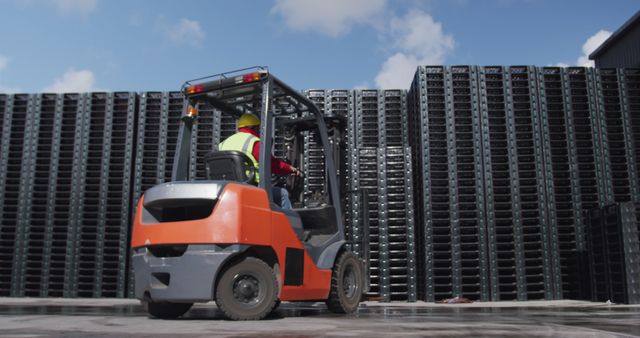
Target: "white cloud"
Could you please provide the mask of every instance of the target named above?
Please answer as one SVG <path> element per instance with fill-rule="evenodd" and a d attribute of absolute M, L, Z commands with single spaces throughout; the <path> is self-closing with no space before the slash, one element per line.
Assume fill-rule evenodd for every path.
<path fill-rule="evenodd" d="M 52 2 L 59 12 L 66 14 L 74 13 L 87 14 L 91 12 L 95 9 L 97 4 L 97 0 L 52 0 Z"/>
<path fill-rule="evenodd" d="M 5 56 L 1 55 L 0 56 L 0 71 L 5 70 L 9 62 L 9 58 Z"/>
<path fill-rule="evenodd" d="M 564 67 L 562 68 L 570 67 L 570 65 L 566 63 L 560 62 L 559 63 L 547 65 L 549 67 Z"/>
<path fill-rule="evenodd" d="M 577 62 L 577 66 L 586 67 L 594 67 L 594 61 L 589 60 L 588 56 L 594 51 L 606 40 L 610 37 L 612 33 L 608 31 L 604 30 L 600 30 L 595 34 L 587 39 L 585 43 L 583 44 L 582 49 L 583 54 L 578 58 Z"/>
<path fill-rule="evenodd" d="M 43 92 L 61 93 L 66 92 L 79 92 L 102 91 L 94 86 L 95 82 L 95 77 L 92 71 L 88 70 L 81 70 L 77 71 L 73 69 L 70 69 L 65 72 L 61 78 L 57 78 L 52 85 L 48 86 L 43 89 Z"/>
<path fill-rule="evenodd" d="M 198 21 L 182 18 L 179 23 L 171 26 L 165 27 L 165 30 L 168 38 L 172 41 L 179 44 L 185 43 L 197 47 L 201 45 L 205 38 L 205 34 Z"/>
<path fill-rule="evenodd" d="M 382 88 L 408 88 L 410 84 L 417 67 L 421 63 L 415 55 L 408 55 L 401 52 L 395 54 L 386 60 L 376 77 L 375 80 L 377 87 Z"/>
<path fill-rule="evenodd" d="M 374 18 L 378 15 L 382 14 L 386 6 L 386 0 L 351 0 L 347 1 L 341 0 L 277 0 L 271 11 L 272 14 L 280 14 L 284 19 L 287 26 L 292 29 L 298 31 L 315 31 L 318 33 L 332 37 L 336 37 L 348 33 L 353 25 L 358 24 L 374 24 Z"/>
<path fill-rule="evenodd" d="M 444 33 L 441 23 L 435 21 L 430 15 L 419 10 L 412 10 L 405 17 L 392 19 L 390 23 L 389 40 L 393 42 L 393 46 L 399 50 L 385 61 L 375 79 L 376 85 L 380 88 L 408 88 L 418 65 L 435 64 L 443 64 L 446 57 L 455 47 L 455 41 L 452 35 Z"/>

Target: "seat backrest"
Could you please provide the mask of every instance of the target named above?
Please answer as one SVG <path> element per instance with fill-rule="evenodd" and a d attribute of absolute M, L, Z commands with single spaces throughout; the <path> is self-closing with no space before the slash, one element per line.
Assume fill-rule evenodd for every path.
<path fill-rule="evenodd" d="M 237 151 L 216 151 L 205 156 L 206 170 L 207 179 L 212 180 L 226 180 L 252 184 L 256 184 L 255 179 L 256 175 L 255 168 L 251 159 L 244 153 Z"/>

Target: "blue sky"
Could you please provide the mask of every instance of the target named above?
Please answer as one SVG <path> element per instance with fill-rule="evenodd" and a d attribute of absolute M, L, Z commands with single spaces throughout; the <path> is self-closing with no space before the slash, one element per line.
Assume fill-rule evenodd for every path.
<path fill-rule="evenodd" d="M 295 88 L 408 88 L 416 64 L 531 65 L 585 65 L 584 54 L 597 46 L 640 9 L 640 0 L 481 0 L 219 0 L 0 0 L 0 92 L 132 91 L 177 90 L 184 80 L 255 65 L 268 65 L 272 71 Z"/>

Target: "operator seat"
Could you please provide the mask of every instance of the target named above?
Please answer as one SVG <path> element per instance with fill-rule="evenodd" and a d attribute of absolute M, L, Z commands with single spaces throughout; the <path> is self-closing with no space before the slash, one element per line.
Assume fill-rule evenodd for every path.
<path fill-rule="evenodd" d="M 256 171 L 252 161 L 246 154 L 238 151 L 217 151 L 209 153 L 205 157 L 207 179 L 212 180 L 226 180 L 257 185 L 256 178 Z"/>

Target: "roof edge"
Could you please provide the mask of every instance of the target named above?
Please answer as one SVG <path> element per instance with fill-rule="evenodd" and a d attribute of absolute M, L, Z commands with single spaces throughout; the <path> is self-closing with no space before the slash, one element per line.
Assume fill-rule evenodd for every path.
<path fill-rule="evenodd" d="M 607 49 L 616 41 L 620 39 L 624 34 L 636 24 L 640 24 L 640 10 L 639 10 L 628 20 L 619 28 L 606 40 L 595 50 L 589 55 L 589 59 L 593 60 Z"/>

